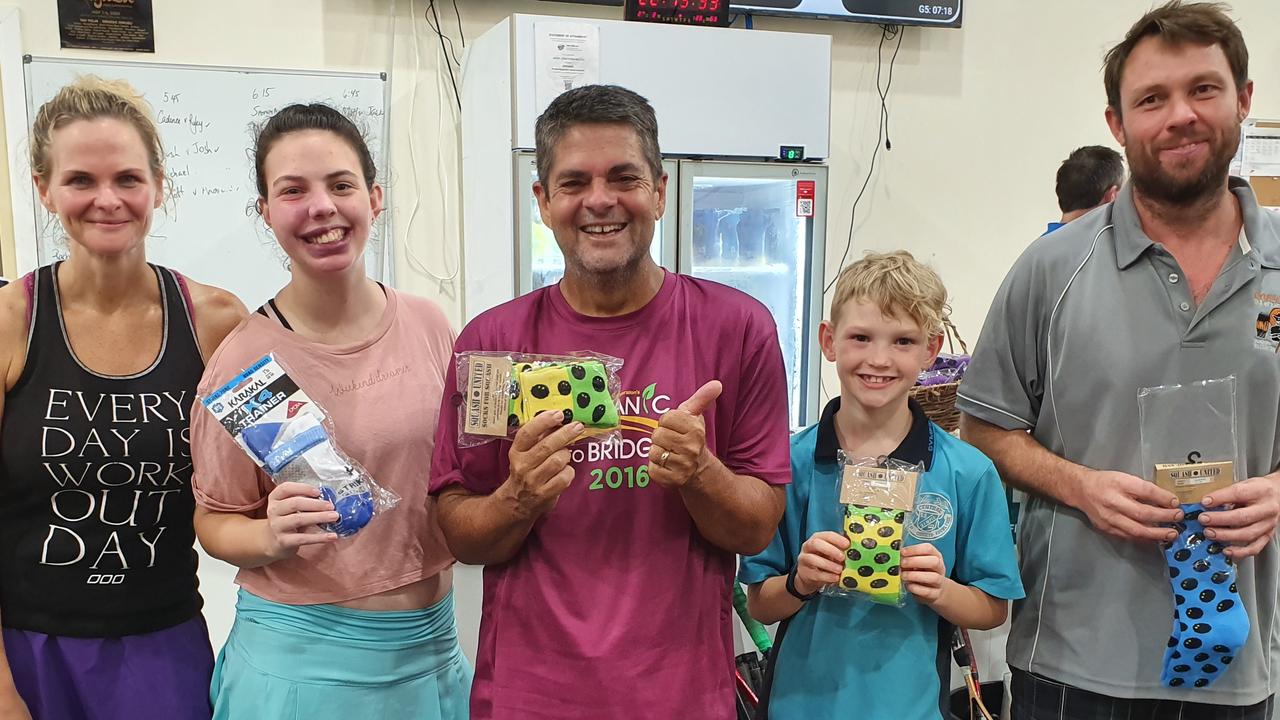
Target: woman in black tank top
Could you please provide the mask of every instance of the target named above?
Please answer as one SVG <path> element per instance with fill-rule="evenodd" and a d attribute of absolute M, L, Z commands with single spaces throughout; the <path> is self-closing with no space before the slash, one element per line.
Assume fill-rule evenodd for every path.
<path fill-rule="evenodd" d="M 93 718 L 207 718 L 212 656 L 197 590 L 187 427 L 195 390 L 207 357 L 246 313 L 240 302 L 227 292 L 186 280 L 176 272 L 146 263 L 144 242 L 163 195 L 163 150 L 145 104 L 129 85 L 85 78 L 65 88 L 39 111 L 32 132 L 31 164 L 43 206 L 58 219 L 68 239 L 69 257 L 0 289 L 0 367 L 5 387 L 0 423 L 0 717 L 70 720 Z"/>

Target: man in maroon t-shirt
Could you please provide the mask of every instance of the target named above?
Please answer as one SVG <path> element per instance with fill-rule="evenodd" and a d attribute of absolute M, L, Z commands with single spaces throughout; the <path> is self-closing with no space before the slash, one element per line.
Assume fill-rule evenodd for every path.
<path fill-rule="evenodd" d="M 462 449 L 457 446 L 458 395 L 442 404 L 430 488 L 439 498 L 439 519 L 450 547 L 462 562 L 485 565 L 483 612 L 471 707 L 475 720 L 643 718 L 734 719 L 731 588 L 736 553 L 753 554 L 768 545 L 780 519 L 790 476 L 786 379 L 774 321 L 760 302 L 724 285 L 664 271 L 649 256 L 654 227 L 665 207 L 667 176 L 662 172 L 654 111 L 641 96 L 616 86 L 586 86 L 561 94 L 537 121 L 538 200 L 543 223 L 552 228 L 565 258 L 565 279 L 477 316 L 460 334 L 454 349 L 552 353 L 594 351 L 623 358 L 619 409 L 624 432 L 617 443 L 569 445 L 583 427 L 546 412 L 523 427 L 513 440 Z M 452 365 L 445 387 L 457 387 Z"/>

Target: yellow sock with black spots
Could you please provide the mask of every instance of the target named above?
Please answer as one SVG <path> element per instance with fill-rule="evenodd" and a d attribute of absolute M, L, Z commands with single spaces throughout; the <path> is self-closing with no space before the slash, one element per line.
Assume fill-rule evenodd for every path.
<path fill-rule="evenodd" d="M 541 412 L 549 410 L 562 412 L 566 424 L 577 420 L 589 428 L 610 429 L 619 426 L 619 415 L 609 391 L 605 366 L 596 359 L 581 362 L 538 364 L 525 363 L 516 365 L 514 369 L 516 382 L 512 394 L 508 424 L 513 427 L 524 425 Z"/>
<path fill-rule="evenodd" d="M 866 594 L 872 601 L 883 604 L 899 605 L 902 588 L 900 577 L 901 556 L 905 511 L 888 508 L 876 508 L 853 504 L 845 504 L 844 532 L 850 543 L 839 585 L 842 590 Z"/>

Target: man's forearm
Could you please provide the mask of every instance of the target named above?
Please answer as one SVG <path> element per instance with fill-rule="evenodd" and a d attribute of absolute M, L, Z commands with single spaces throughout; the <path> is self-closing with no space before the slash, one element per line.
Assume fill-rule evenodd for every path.
<path fill-rule="evenodd" d="M 686 507 L 703 537 L 722 549 L 739 554 L 752 555 L 765 550 L 775 534 L 785 506 L 785 492 L 783 488 L 771 486 L 757 478 L 734 473 L 716 458 L 704 471 L 679 490 Z"/>
<path fill-rule="evenodd" d="M 500 489 L 489 495 L 473 495 L 459 488 L 444 491 L 438 498 L 438 518 L 446 543 L 454 557 L 461 562 L 474 565 L 500 564 L 513 558 L 520 550 L 536 519 L 519 512 Z"/>
<path fill-rule="evenodd" d="M 962 439 L 978 448 L 993 461 L 1002 480 L 1013 487 L 1074 507 L 1079 507 L 1079 491 L 1084 473 L 1089 469 L 1057 456 L 1042 445 L 1030 434 L 1021 430 L 1007 430 L 967 415 L 962 415 L 960 429 Z"/>

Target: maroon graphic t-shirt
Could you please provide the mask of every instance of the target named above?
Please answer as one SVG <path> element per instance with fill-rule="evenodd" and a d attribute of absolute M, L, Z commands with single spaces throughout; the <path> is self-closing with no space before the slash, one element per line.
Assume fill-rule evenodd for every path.
<path fill-rule="evenodd" d="M 709 449 L 732 470 L 778 486 L 790 482 L 787 388 L 775 324 L 764 306 L 743 293 L 713 282 L 668 273 L 658 294 L 644 308 L 624 316 L 600 318 L 575 313 L 555 286 L 541 289 L 479 315 L 460 334 L 454 351 L 480 350 L 559 354 L 589 350 L 622 358 L 621 438 L 614 443 L 583 443 L 572 447 L 575 480 L 552 510 L 537 522 L 518 555 L 507 563 L 485 568 L 483 612 L 472 701 L 473 719 L 651 717 L 728 720 L 734 717 L 731 581 L 735 570 L 735 556 L 710 544 L 699 533 L 678 492 L 648 481 L 647 464 L 651 435 L 663 413 L 676 407 L 709 380 L 721 380 L 725 389 L 705 414 Z M 431 484 L 433 494 L 457 484 L 476 494 L 492 493 L 507 478 L 509 442 L 503 440 L 464 450 L 457 447 L 457 416 L 460 394 L 442 403 Z M 445 388 L 457 388 L 453 366 Z"/>

